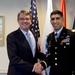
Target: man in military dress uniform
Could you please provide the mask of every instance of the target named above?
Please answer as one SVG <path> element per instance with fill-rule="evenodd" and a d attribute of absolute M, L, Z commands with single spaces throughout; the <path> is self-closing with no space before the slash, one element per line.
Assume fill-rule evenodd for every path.
<path fill-rule="evenodd" d="M 75 57 L 74 49 L 75 51 L 75 33 L 68 29 L 63 26 L 63 22 L 64 20 L 62 12 L 58 10 L 54 10 L 51 14 L 50 16 L 51 20 L 50 20 L 52 25 L 54 29 L 54 33 L 53 31 L 52 33 L 48 35 L 47 40 L 48 47 L 48 51 L 50 55 L 47 56 L 47 59 L 42 62 L 41 63 L 44 68 L 49 67 L 47 66 L 51 66 L 50 71 L 50 75 L 74 75 L 75 69 L 75 61 L 74 63 L 75 59 L 74 57 Z"/>

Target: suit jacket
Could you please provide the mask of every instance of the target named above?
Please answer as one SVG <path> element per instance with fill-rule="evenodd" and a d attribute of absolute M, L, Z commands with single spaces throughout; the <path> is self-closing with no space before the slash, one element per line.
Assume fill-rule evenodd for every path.
<path fill-rule="evenodd" d="M 52 33 L 48 35 L 47 39 L 48 47 L 48 51 L 50 55 L 48 56 L 46 61 L 49 67 L 50 64 L 51 68 L 50 71 L 50 75 L 70 75 L 74 74 L 75 68 L 75 61 L 74 63 L 75 59 L 74 57 L 75 57 L 74 49 L 75 51 L 75 33 L 71 32 L 72 31 L 65 28 L 64 27 L 60 34 L 59 38 L 55 39 L 54 34 L 54 32 L 52 32 Z"/>
<path fill-rule="evenodd" d="M 8 72 L 7 75 L 38 75 L 36 73 L 32 72 L 33 66 L 37 61 L 37 58 L 44 59 L 45 55 L 44 54 L 39 52 L 37 48 L 37 43 L 36 44 L 36 50 L 35 57 L 33 57 L 32 52 L 27 40 L 26 39 L 24 35 L 21 31 L 20 29 L 17 30 L 11 33 L 7 36 L 7 49 L 9 60 Z M 35 41 L 37 42 L 37 40 Z"/>

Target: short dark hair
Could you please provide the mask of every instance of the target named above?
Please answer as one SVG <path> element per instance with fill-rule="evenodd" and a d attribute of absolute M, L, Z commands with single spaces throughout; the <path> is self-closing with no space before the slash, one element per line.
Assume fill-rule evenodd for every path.
<path fill-rule="evenodd" d="M 59 14 L 62 18 L 63 17 L 63 13 L 59 10 L 54 10 L 50 15 L 50 17 L 55 14 Z"/>
<path fill-rule="evenodd" d="M 21 10 L 18 14 L 17 16 L 17 20 L 19 20 L 19 17 L 20 13 L 24 13 L 26 15 L 30 15 L 31 21 L 32 19 L 30 12 L 29 12 L 25 10 Z"/>

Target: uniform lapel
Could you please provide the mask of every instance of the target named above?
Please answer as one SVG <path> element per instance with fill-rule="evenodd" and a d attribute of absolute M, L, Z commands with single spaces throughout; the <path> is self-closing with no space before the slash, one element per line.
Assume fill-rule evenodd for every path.
<path fill-rule="evenodd" d="M 63 28 L 58 39 L 59 43 L 60 42 L 64 39 L 65 39 L 66 35 L 67 35 L 66 32 L 67 31 L 66 28 L 63 27 Z"/>

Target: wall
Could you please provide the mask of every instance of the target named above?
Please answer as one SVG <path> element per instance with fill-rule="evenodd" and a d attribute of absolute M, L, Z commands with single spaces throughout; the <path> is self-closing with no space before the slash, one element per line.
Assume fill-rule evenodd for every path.
<path fill-rule="evenodd" d="M 22 9 L 24 9 L 29 10 L 30 6 L 30 0 L 0 0 L 0 16 L 4 16 L 5 18 L 5 19 L 4 34 L 5 32 L 4 36 L 5 34 L 5 45 L 1 47 L 0 48 L 0 75 L 6 75 L 9 61 L 8 59 L 6 47 L 6 36 L 11 32 L 18 28 L 17 17 L 17 13 Z M 47 0 L 37 0 L 37 7 L 38 11 L 39 23 L 41 35 L 41 40 L 42 38 L 43 32 L 45 21 L 46 12 L 47 6 L 46 7 L 47 3 Z M 72 29 L 73 21 L 75 14 L 74 6 L 75 2 L 75 0 L 66 0 L 66 4 L 67 8 L 66 11 L 67 9 L 67 28 Z M 59 6 L 60 0 L 52 0 L 53 2 L 53 9 L 59 9 L 59 8 L 60 4 Z"/>
<path fill-rule="evenodd" d="M 8 75 L 5 73 L 0 73 L 0 75 Z"/>

